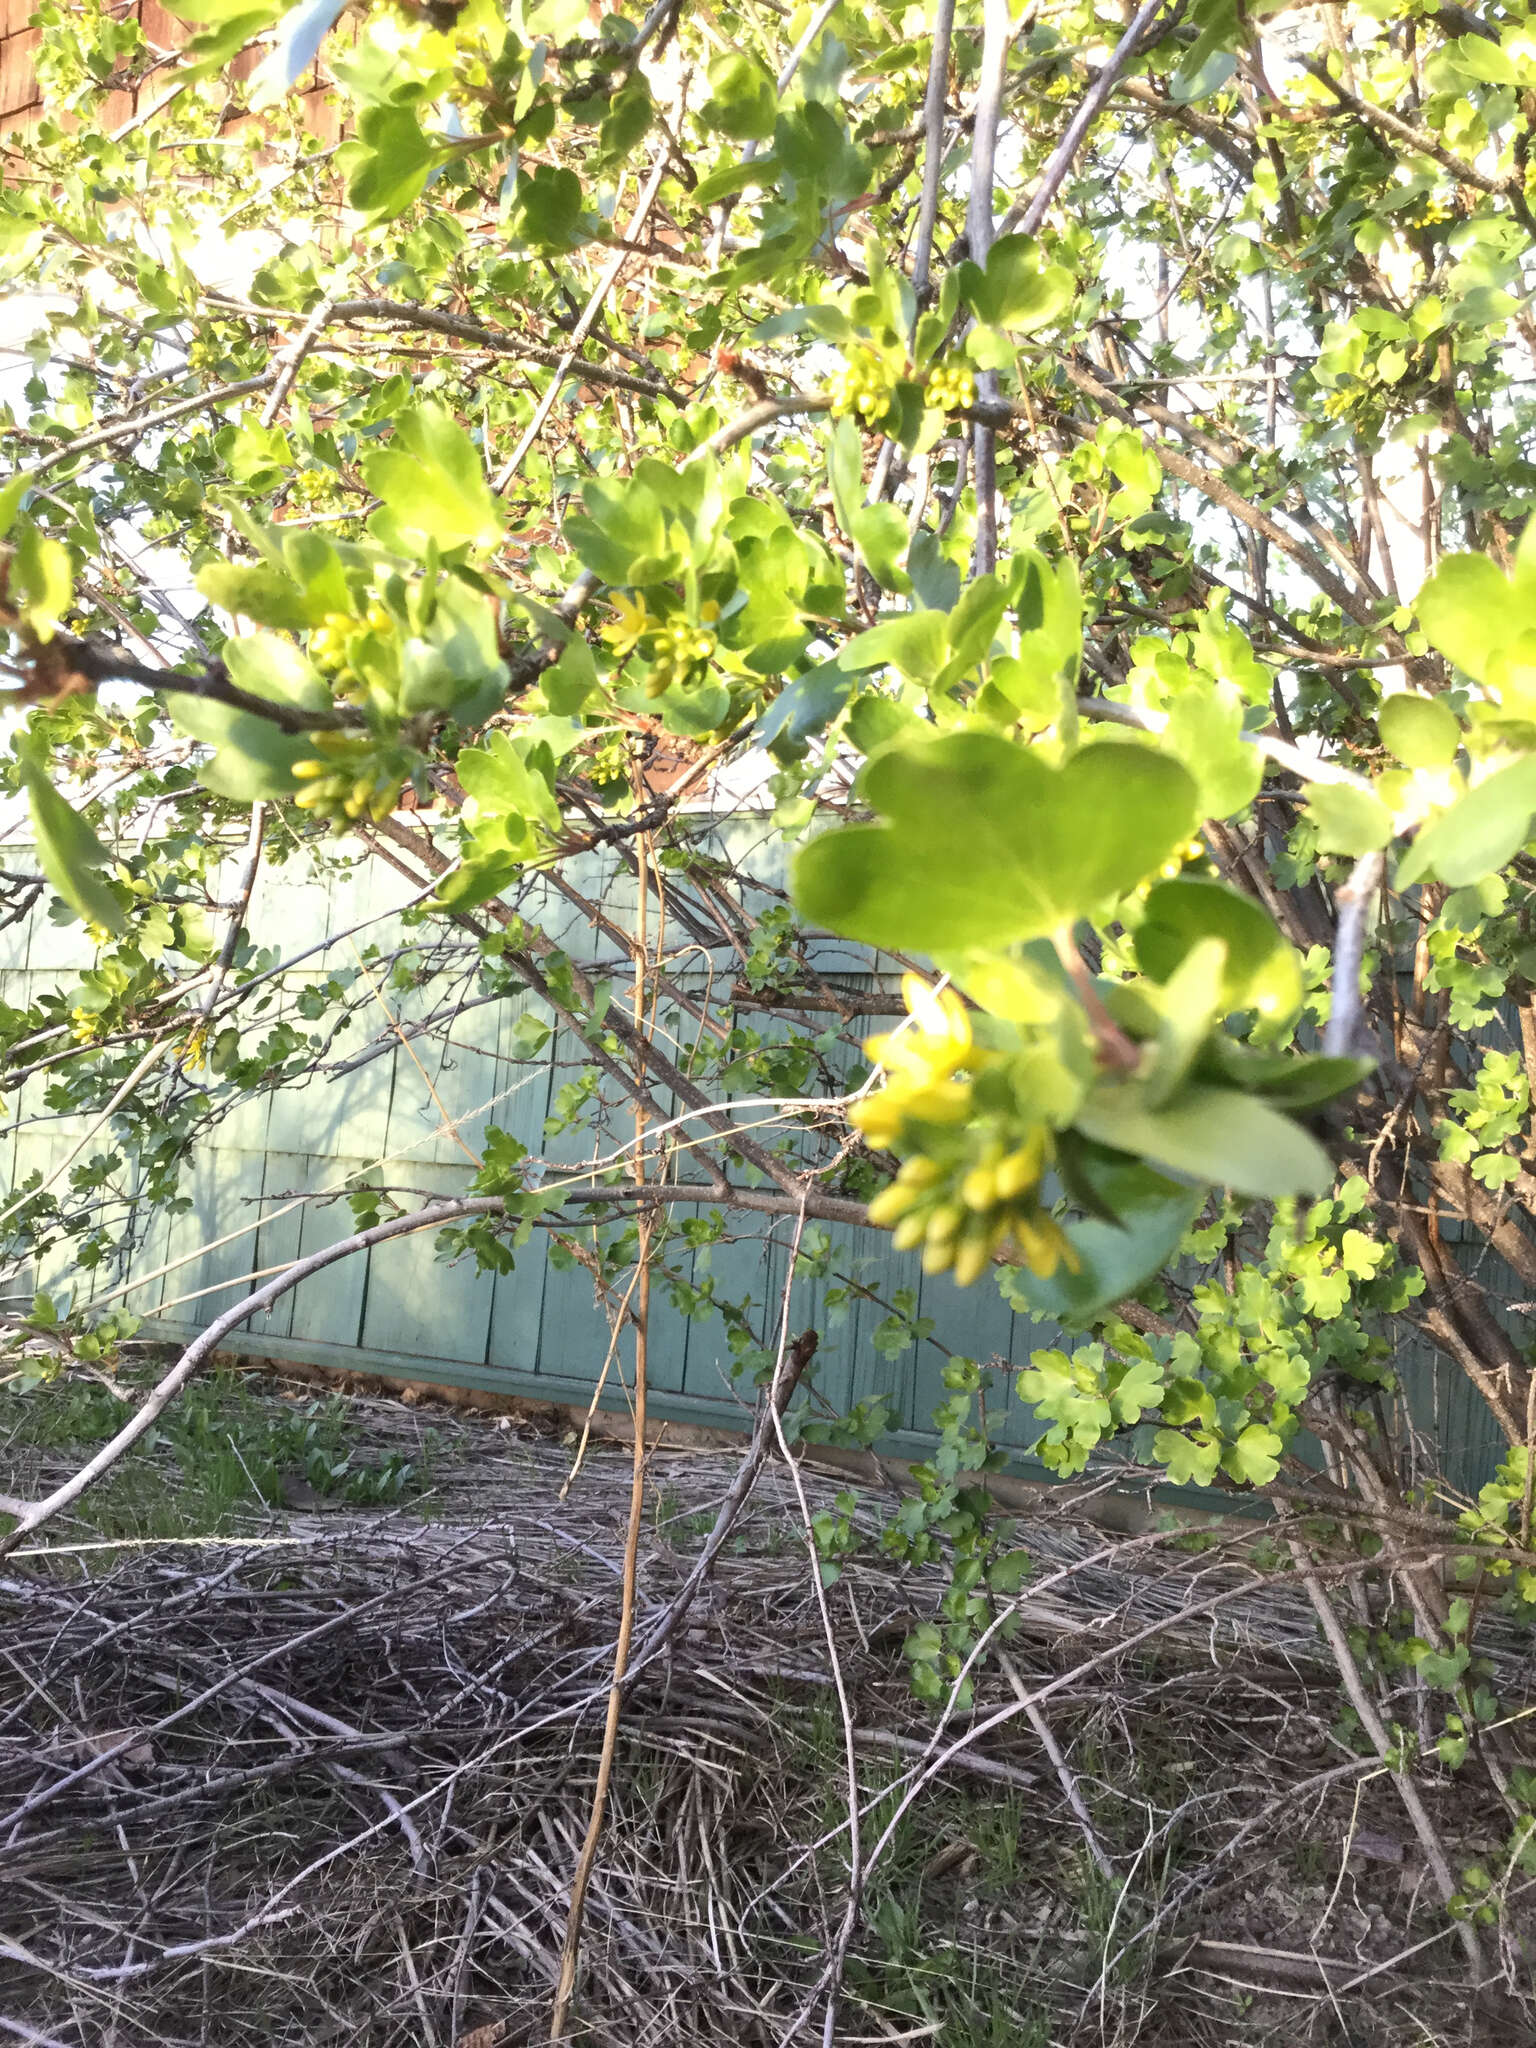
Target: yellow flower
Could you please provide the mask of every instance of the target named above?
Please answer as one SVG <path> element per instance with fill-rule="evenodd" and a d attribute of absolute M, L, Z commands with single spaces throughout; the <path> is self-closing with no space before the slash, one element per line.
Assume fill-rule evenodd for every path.
<path fill-rule="evenodd" d="M 849 1113 L 850 1122 L 859 1129 L 876 1149 L 889 1150 L 900 1135 L 906 1112 L 899 1102 L 893 1102 L 890 1089 L 884 1089 L 853 1106 Z"/>
<path fill-rule="evenodd" d="M 909 1119 L 921 1122 L 944 1124 L 964 1122 L 971 1114 L 972 1094 L 968 1083 L 946 1078 L 929 1080 L 916 1087 L 906 1087 L 896 1084 L 898 1094 L 904 1097 L 904 1113 Z"/>
<path fill-rule="evenodd" d="M 932 1079 L 926 1073 L 895 1075 L 883 1089 L 855 1104 L 849 1111 L 850 1120 L 877 1149 L 889 1149 L 909 1121 L 948 1125 L 964 1122 L 970 1113 L 972 1100 L 970 1084 L 948 1078 Z"/>
<path fill-rule="evenodd" d="M 948 1036 L 954 1040 L 962 1053 L 969 1050 L 972 1042 L 969 1014 L 953 987 L 931 988 L 917 973 L 907 972 L 902 978 L 902 994 L 905 1005 L 923 1033 L 933 1037 Z"/>
<path fill-rule="evenodd" d="M 897 1180 L 890 1183 L 870 1200 L 867 1206 L 868 1221 L 878 1227 L 891 1227 L 921 1200 L 921 1190 Z"/>
<path fill-rule="evenodd" d="M 601 637 L 620 659 L 626 657 L 643 637 L 657 629 L 661 623 L 649 613 L 643 597 L 627 597 L 620 593 L 613 596 L 610 602 L 618 616 L 617 623 L 604 627 Z"/>
<path fill-rule="evenodd" d="M 891 1033 L 876 1034 L 864 1042 L 867 1056 L 893 1073 L 923 1081 L 948 1078 L 969 1060 L 973 1044 L 968 1011 L 952 989 L 934 990 L 915 973 L 905 974 L 901 991 L 912 1022 Z"/>
<path fill-rule="evenodd" d="M 1013 1221 L 1012 1232 L 1027 1265 L 1040 1278 L 1050 1278 L 1061 1264 L 1074 1274 L 1081 1270 L 1081 1263 L 1075 1250 L 1057 1222 L 1042 1210 L 1029 1217 L 1018 1217 Z"/>

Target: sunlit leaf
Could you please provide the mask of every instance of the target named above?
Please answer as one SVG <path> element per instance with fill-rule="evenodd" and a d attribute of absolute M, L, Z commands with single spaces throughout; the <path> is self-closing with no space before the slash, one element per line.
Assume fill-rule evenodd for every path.
<path fill-rule="evenodd" d="M 48 775 L 39 743 L 22 739 L 15 744 L 22 779 L 28 794 L 34 843 L 41 867 L 57 892 L 81 918 L 115 933 L 123 931 L 125 919 L 117 897 L 97 872 L 113 859 L 81 816 L 57 791 Z"/>
<path fill-rule="evenodd" d="M 796 866 L 795 891 L 804 914 L 821 924 L 878 945 L 931 951 L 989 945 L 1050 933 L 1133 889 L 1193 829 L 1196 787 L 1179 764 L 1145 749 L 1108 744 L 1085 747 L 1059 770 L 1011 742 L 978 732 L 891 747 L 872 762 L 863 779 L 863 795 L 887 823 L 829 831 L 805 850 Z"/>

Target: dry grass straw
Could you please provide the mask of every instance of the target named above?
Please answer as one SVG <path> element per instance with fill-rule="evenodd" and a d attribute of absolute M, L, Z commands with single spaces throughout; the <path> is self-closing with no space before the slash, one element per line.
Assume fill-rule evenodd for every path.
<path fill-rule="evenodd" d="M 599 1449 L 562 1505 L 567 1449 L 447 1418 L 430 1512 L 308 1514 L 227 1540 L 12 1559 L 0 1585 L 0 2038 L 91 2048 L 313 2048 L 331 2042 L 489 2048 L 543 2037 L 601 1736 L 627 1500 L 627 1453 Z M 933 1614 L 945 1578 L 864 1558 L 832 1590 L 842 1674 L 854 1716 L 867 1840 L 877 1840 L 910 1776 L 1024 1688 L 1049 1683 L 1049 1745 L 1021 1713 L 936 1772 L 870 1877 L 839 2003 L 838 2042 L 933 2041 L 956 2048 L 1047 2048 L 1047 2043 L 1474 2042 L 1490 2038 L 1387 1782 L 1340 1734 L 1338 1689 L 1302 1589 L 1219 1549 L 1199 1555 L 1108 1537 L 1063 1515 L 1020 1526 L 1036 1565 L 1000 1670 L 937 1743 L 932 1713 L 912 1702 L 900 1644 L 910 1624 Z M 787 1473 L 771 1466 L 687 1619 L 628 1694 L 609 1817 L 588 1900 L 577 2039 L 642 2048 L 776 2044 L 814 1990 L 848 1894 L 841 1721 Z M 665 1615 L 739 1462 L 728 1453 L 656 1454 L 638 1584 L 640 1641 Z M 1446 1839 L 1473 1854 L 1500 1831 L 1473 1780 L 1423 1773 L 1423 1792 Z M 1525 1977 L 1518 1910 L 1500 1946 L 1499 2033 L 1518 2042 Z M 358 1404 L 371 1443 L 409 1442 L 418 1416 L 386 1401 Z M 1495 1642 L 1504 1694 L 1531 1687 L 1526 1645 Z M 1084 1813 L 1116 1879 L 1106 1881 L 1084 1843 Z"/>

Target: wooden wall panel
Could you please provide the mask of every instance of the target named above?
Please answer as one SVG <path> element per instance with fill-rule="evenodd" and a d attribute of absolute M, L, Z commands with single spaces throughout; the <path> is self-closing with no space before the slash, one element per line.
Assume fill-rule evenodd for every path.
<path fill-rule="evenodd" d="M 0 0 L 14 12 L 7 15 L 4 35 L 0 40 L 0 128 L 17 126 L 32 121 L 41 110 L 34 75 L 34 53 L 41 40 L 41 31 L 13 24 L 13 16 L 27 0 Z"/>
<path fill-rule="evenodd" d="M 37 0 L 0 0 L 0 134 L 26 127 L 43 112 L 43 98 L 35 78 L 35 55 L 43 32 L 29 26 Z M 151 54 L 176 50 L 191 33 L 156 0 L 130 0 L 123 14 L 138 21 Z M 101 125 L 110 133 L 150 106 L 168 88 L 168 74 L 161 68 L 145 78 L 143 85 L 110 94 L 101 115 Z M 305 124 L 329 143 L 339 139 L 342 127 L 339 110 L 319 74 L 302 96 Z M 234 58 L 227 75 L 232 83 L 248 78 L 261 59 L 262 49 L 254 46 Z M 355 31 L 344 26 L 339 32 L 355 41 Z"/>

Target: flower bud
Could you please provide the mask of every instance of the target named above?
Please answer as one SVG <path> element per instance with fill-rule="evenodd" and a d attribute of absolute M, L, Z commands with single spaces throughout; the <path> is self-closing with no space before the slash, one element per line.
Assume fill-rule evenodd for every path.
<path fill-rule="evenodd" d="M 930 1213 L 925 1232 L 925 1242 L 930 1245 L 953 1242 L 966 1219 L 966 1213 L 959 1203 L 947 1202 L 939 1205 Z"/>
<path fill-rule="evenodd" d="M 943 1177 L 942 1170 L 936 1162 L 925 1155 L 918 1155 L 902 1163 L 896 1177 L 898 1183 L 918 1189 L 925 1189 L 936 1185 Z"/>
<path fill-rule="evenodd" d="M 892 1247 L 900 1253 L 914 1249 L 924 1241 L 927 1227 L 926 1214 L 910 1213 L 898 1222 L 892 1233 Z"/>
<path fill-rule="evenodd" d="M 870 1223 L 879 1227 L 892 1227 L 913 1205 L 919 1198 L 919 1190 L 893 1182 L 884 1188 L 869 1201 L 867 1215 Z"/>
<path fill-rule="evenodd" d="M 983 1273 L 991 1260 L 992 1250 L 986 1234 L 979 1236 L 967 1236 L 957 1248 L 954 1258 L 953 1276 L 956 1286 L 969 1287 Z"/>

